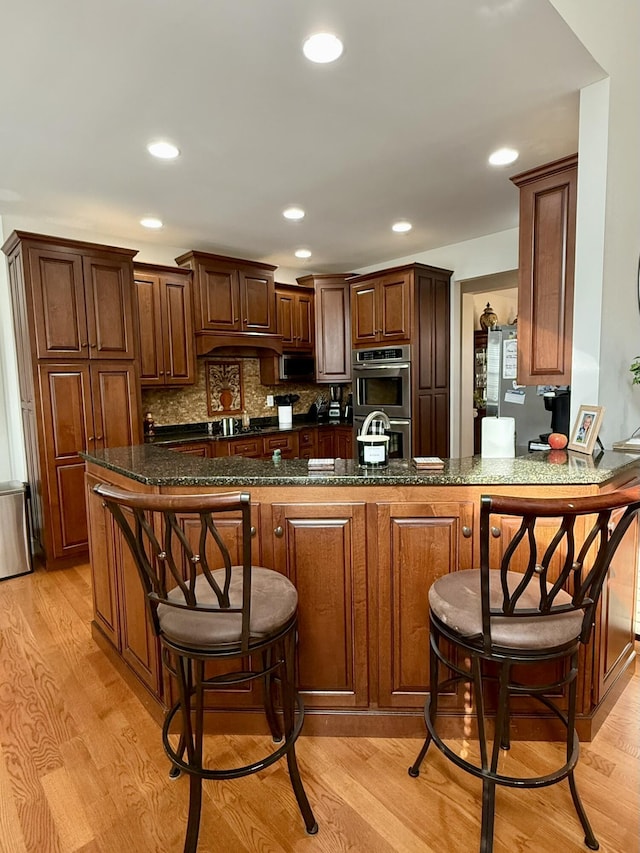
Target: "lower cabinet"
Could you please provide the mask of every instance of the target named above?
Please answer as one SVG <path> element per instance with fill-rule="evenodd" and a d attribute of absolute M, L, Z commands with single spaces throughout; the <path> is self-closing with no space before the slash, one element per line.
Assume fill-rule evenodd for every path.
<path fill-rule="evenodd" d="M 473 567 L 473 532 L 474 504 L 470 502 L 404 503 L 378 503 L 376 516 L 378 554 L 377 617 L 379 666 L 378 679 L 378 703 L 381 708 L 406 709 L 423 708 L 429 683 L 429 622 L 428 589 L 439 577 L 449 572 Z"/>
<path fill-rule="evenodd" d="M 197 442 L 193 443 L 185 442 L 180 443 L 164 445 L 167 449 L 174 450 L 186 454 L 206 458 L 209 456 L 209 442 Z"/>
<path fill-rule="evenodd" d="M 294 504 L 274 503 L 264 508 L 265 552 L 268 542 L 271 553 L 264 554 L 268 564 L 285 574 L 296 586 L 299 598 L 299 640 L 297 661 L 299 684 L 307 708 L 365 708 L 368 704 L 368 662 L 365 503 Z"/>
<path fill-rule="evenodd" d="M 162 697 L 162 679 L 160 668 L 159 643 L 154 634 L 147 613 L 144 591 L 133 560 L 108 509 L 103 504 L 102 499 L 93 493 L 92 489 L 100 480 L 88 475 L 86 479 L 86 488 L 88 517 L 91 531 L 90 548 L 95 622 L 119 653 L 122 659 L 148 689 L 158 697 Z"/>

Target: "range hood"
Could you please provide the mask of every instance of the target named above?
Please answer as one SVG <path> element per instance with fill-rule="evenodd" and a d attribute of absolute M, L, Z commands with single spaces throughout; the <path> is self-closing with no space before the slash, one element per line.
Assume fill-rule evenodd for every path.
<path fill-rule="evenodd" d="M 231 355 L 235 357 L 255 357 L 260 358 L 278 356 L 283 352 L 282 338 L 280 335 L 255 332 L 230 333 L 220 332 L 203 332 L 195 333 L 196 349 L 196 355 L 201 356 L 213 353 L 217 355 Z"/>

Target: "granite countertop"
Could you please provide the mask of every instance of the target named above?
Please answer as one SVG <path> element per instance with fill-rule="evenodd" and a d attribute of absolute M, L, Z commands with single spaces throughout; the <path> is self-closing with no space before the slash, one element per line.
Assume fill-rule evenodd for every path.
<path fill-rule="evenodd" d="M 555 459 L 564 459 L 561 463 L 549 461 L 549 452 L 524 453 L 513 459 L 483 459 L 479 456 L 445 460 L 444 470 L 437 472 L 417 472 L 409 460 L 392 460 L 386 469 L 363 469 L 353 460 L 337 460 L 334 471 L 309 472 L 306 458 L 278 461 L 232 457 L 209 459 L 191 456 L 153 445 L 139 445 L 82 453 L 84 459 L 147 485 L 166 486 L 221 486 L 316 485 L 340 486 L 405 485 L 602 485 L 625 469 L 640 464 L 640 456 L 605 450 L 598 458 L 568 451 Z"/>

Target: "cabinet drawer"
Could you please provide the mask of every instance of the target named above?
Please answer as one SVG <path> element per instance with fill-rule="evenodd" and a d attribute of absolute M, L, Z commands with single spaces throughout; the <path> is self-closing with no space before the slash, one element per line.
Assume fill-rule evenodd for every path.
<path fill-rule="evenodd" d="M 231 440 L 225 443 L 228 447 L 228 456 L 238 455 L 253 458 L 260 458 L 263 454 L 263 439 L 259 437 L 257 438 L 249 439 Z"/>
<path fill-rule="evenodd" d="M 190 443 L 186 442 L 187 443 L 180 443 L 173 445 L 166 445 L 167 448 L 176 451 L 186 454 L 202 457 L 209 457 L 209 442 Z"/>
<path fill-rule="evenodd" d="M 298 455 L 298 437 L 297 433 L 287 433 L 285 434 L 276 434 L 264 437 L 264 451 L 265 455 L 271 455 L 275 449 L 281 450 L 283 458 L 292 458 Z"/>

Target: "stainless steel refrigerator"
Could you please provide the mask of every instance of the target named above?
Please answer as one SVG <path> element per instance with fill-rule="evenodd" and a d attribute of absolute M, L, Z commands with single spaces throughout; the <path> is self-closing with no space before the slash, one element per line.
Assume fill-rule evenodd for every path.
<path fill-rule="evenodd" d="M 554 393 L 550 386 L 523 386 L 517 384 L 517 325 L 495 327 L 488 332 L 487 347 L 487 397 L 486 408 L 487 416 L 510 417 L 515 418 L 516 447 L 527 447 L 529 440 L 539 440 L 541 435 L 548 435 L 551 431 L 551 413 L 545 406 L 544 393 Z"/>

